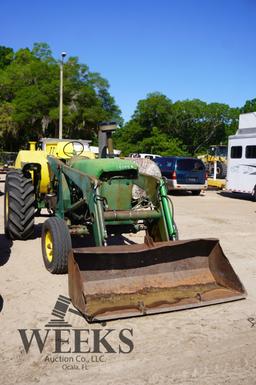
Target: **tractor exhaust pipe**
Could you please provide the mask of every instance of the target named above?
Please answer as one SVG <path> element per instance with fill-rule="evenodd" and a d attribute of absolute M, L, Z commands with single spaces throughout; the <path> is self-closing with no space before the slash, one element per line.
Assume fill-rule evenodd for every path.
<path fill-rule="evenodd" d="M 114 156 L 112 133 L 116 130 L 117 126 L 115 122 L 105 122 L 100 124 L 98 136 L 99 150 L 99 158 L 113 158 Z"/>

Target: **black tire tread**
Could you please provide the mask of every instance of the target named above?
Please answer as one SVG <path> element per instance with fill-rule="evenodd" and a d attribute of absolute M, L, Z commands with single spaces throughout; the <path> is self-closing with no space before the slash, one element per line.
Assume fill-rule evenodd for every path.
<path fill-rule="evenodd" d="M 217 178 L 222 179 L 224 179 L 226 177 L 227 173 L 227 165 L 225 163 L 221 162 L 218 161 L 217 163 L 217 167 L 218 167 L 220 171 L 217 175 Z"/>
<path fill-rule="evenodd" d="M 33 237 L 34 229 L 34 220 L 35 204 L 34 187 L 31 178 L 25 177 L 21 170 L 13 170 L 7 174 L 5 187 L 5 191 L 8 192 L 9 198 L 8 218 L 5 218 L 5 229 L 6 233 L 11 239 L 26 240 Z"/>

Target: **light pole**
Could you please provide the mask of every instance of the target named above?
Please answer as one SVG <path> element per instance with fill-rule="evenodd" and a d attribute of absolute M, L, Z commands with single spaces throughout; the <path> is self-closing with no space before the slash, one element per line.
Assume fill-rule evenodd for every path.
<path fill-rule="evenodd" d="M 63 51 L 61 54 L 60 71 L 60 92 L 59 111 L 59 139 L 62 139 L 63 127 L 63 69 L 64 59 L 67 54 L 67 53 Z"/>

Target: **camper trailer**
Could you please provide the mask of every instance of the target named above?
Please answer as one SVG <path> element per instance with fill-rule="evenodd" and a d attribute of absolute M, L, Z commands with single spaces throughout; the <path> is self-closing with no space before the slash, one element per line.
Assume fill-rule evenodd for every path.
<path fill-rule="evenodd" d="M 250 194 L 256 201 L 256 112 L 251 113 L 241 114 L 239 118 L 239 127 L 235 135 L 229 136 L 228 145 L 227 181 L 226 186 L 226 191 Z"/>

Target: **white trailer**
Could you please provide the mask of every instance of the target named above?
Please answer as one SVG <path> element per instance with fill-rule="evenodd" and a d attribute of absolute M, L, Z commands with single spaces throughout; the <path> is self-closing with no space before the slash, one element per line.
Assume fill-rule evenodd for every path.
<path fill-rule="evenodd" d="M 252 195 L 256 200 L 256 112 L 251 113 L 241 114 L 239 117 L 239 127 L 235 135 L 229 136 L 228 145 L 228 158 L 227 167 L 226 190 L 232 192 L 244 193 Z"/>

